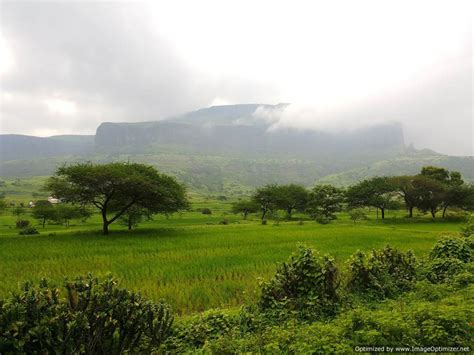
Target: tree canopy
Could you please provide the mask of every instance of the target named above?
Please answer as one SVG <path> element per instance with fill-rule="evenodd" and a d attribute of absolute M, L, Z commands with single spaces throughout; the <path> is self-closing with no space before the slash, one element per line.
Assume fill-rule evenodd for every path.
<path fill-rule="evenodd" d="M 103 234 L 109 234 L 109 225 L 118 219 L 132 206 L 139 206 L 155 213 L 171 213 L 186 208 L 188 204 L 185 193 L 185 188 L 172 177 L 160 173 L 151 166 L 135 163 L 113 163 L 103 164 L 82 163 L 59 168 L 54 176 L 49 179 L 45 188 L 55 196 L 66 200 L 84 205 L 90 204 L 100 210 L 103 223 Z"/>

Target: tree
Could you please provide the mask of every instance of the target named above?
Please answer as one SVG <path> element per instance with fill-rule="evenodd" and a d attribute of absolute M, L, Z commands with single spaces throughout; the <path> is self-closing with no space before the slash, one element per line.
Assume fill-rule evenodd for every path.
<path fill-rule="evenodd" d="M 413 181 L 414 186 L 417 191 L 418 195 L 417 203 L 416 207 L 424 212 L 430 212 L 432 217 L 435 218 L 437 212 L 443 208 L 443 202 L 445 199 L 446 190 L 445 185 L 441 182 L 435 179 L 425 176 L 421 175 Z"/>
<path fill-rule="evenodd" d="M 303 186 L 295 184 L 288 184 L 288 185 L 275 186 L 276 199 L 275 202 L 276 207 L 285 211 L 288 219 L 292 219 L 291 218 L 293 211 L 305 211 L 306 205 L 308 198 L 308 192 Z"/>
<path fill-rule="evenodd" d="M 2 193 L 0 193 L 0 213 L 6 209 L 7 207 L 7 203 L 5 199 L 5 195 L 2 191 Z"/>
<path fill-rule="evenodd" d="M 356 221 L 359 220 L 367 219 L 367 216 L 364 210 L 359 208 L 355 208 L 357 209 L 352 209 L 348 212 L 350 217 L 354 224 L 356 224 Z"/>
<path fill-rule="evenodd" d="M 385 217 L 385 209 L 393 208 L 397 205 L 394 199 L 394 191 L 395 189 L 388 177 L 375 177 L 360 182 L 357 184 L 350 187 L 346 194 L 349 207 L 356 207 L 371 206 L 380 209 L 382 218 L 383 220 Z"/>
<path fill-rule="evenodd" d="M 253 201 L 259 205 L 262 212 L 261 220 L 264 220 L 266 215 L 268 212 L 272 213 L 277 207 L 277 203 L 280 197 L 278 185 L 270 184 L 256 190 L 252 198 Z"/>
<path fill-rule="evenodd" d="M 90 211 L 83 206 L 74 205 L 66 204 L 61 204 L 56 207 L 56 213 L 57 219 L 63 222 L 66 227 L 69 227 L 70 220 L 76 219 L 80 219 L 84 220 L 90 217 L 91 215 Z"/>
<path fill-rule="evenodd" d="M 416 176 L 398 176 L 390 178 L 391 185 L 393 185 L 396 193 L 403 198 L 407 210 L 411 219 L 413 216 L 413 211 L 417 204 L 419 198 L 419 194 L 417 190 L 414 185 L 414 181 L 419 177 Z"/>
<path fill-rule="evenodd" d="M 40 224 L 41 222 L 43 229 L 45 226 L 45 224 L 47 220 L 53 220 L 57 219 L 57 215 L 56 211 L 53 206 L 49 201 L 45 200 L 40 200 L 36 201 L 35 206 L 32 210 L 32 214 L 33 218 L 40 220 Z"/>
<path fill-rule="evenodd" d="M 149 209 L 143 208 L 137 205 L 133 205 L 119 218 L 123 225 L 127 226 L 128 230 L 130 230 L 135 227 L 137 227 L 139 223 L 143 222 L 144 220 L 148 220 L 152 219 L 152 213 Z"/>
<path fill-rule="evenodd" d="M 69 166 L 64 166 L 58 169 L 55 176 L 50 178 L 45 187 L 55 196 L 64 198 L 68 201 L 82 205 L 91 205 L 99 209 L 102 218 L 104 235 L 109 234 L 109 225 L 118 219 L 133 205 L 138 205 L 156 213 L 171 213 L 186 208 L 188 204 L 185 194 L 185 188 L 172 177 L 160 173 L 154 168 L 147 165 L 135 163 L 114 163 L 102 164 L 82 163 Z"/>
<path fill-rule="evenodd" d="M 242 200 L 232 204 L 232 212 L 236 214 L 242 214 L 244 219 L 247 219 L 248 214 L 258 212 L 260 208 L 260 205 L 258 204 L 253 200 Z"/>
<path fill-rule="evenodd" d="M 335 219 L 336 217 L 335 213 L 342 211 L 342 205 L 344 201 L 344 191 L 338 188 L 331 185 L 316 185 L 309 194 L 309 198 L 307 204 L 307 211 L 312 218 L 322 217 L 327 220 Z"/>

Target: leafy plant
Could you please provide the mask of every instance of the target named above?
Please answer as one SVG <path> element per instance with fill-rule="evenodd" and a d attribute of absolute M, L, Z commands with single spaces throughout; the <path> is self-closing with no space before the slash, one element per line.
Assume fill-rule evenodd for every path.
<path fill-rule="evenodd" d="M 28 220 L 17 220 L 16 223 L 16 228 L 18 228 L 22 229 L 26 228 L 30 225 L 30 221 Z"/>
<path fill-rule="evenodd" d="M 373 298 L 382 298 L 391 297 L 398 294 L 403 291 L 411 289 L 416 279 L 416 260 L 412 250 L 404 253 L 387 246 L 380 250 L 374 250 L 368 255 L 361 251 L 356 252 L 348 261 L 348 266 L 349 272 L 347 286 L 348 290 L 356 293 L 364 297 Z"/>
<path fill-rule="evenodd" d="M 9 299 L 0 301 L 0 353 L 87 353 L 118 354 L 129 351 L 148 352 L 159 347 L 169 334 L 173 320 L 169 307 L 163 303 L 155 304 L 143 299 L 139 294 L 118 288 L 116 279 L 109 277 L 101 283 L 92 275 L 65 282 L 66 293 L 64 298 L 60 297 L 60 290 L 50 285 L 43 279 L 37 288 L 31 283 L 26 283 L 20 293 L 15 294 Z"/>
<path fill-rule="evenodd" d="M 19 233 L 19 235 L 32 235 L 39 234 L 38 230 L 36 228 L 32 227 L 25 227 L 27 228 L 23 228 Z"/>

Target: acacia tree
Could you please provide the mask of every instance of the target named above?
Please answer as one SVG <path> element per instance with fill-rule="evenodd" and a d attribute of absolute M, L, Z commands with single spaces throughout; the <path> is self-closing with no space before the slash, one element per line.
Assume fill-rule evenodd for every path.
<path fill-rule="evenodd" d="M 148 165 L 133 163 L 114 163 L 102 164 L 82 163 L 69 166 L 64 166 L 58 169 L 55 176 L 51 177 L 46 184 L 46 189 L 51 192 L 53 196 L 64 198 L 70 202 L 95 206 L 101 213 L 104 235 L 109 234 L 109 225 L 118 219 L 132 206 L 138 205 L 156 213 L 171 213 L 186 208 L 188 204 L 183 186 L 172 177 L 160 173 L 154 168 Z"/>
<path fill-rule="evenodd" d="M 236 214 L 242 213 L 244 219 L 246 219 L 248 215 L 249 214 L 258 212 L 260 208 L 259 204 L 252 200 L 243 200 L 233 203 L 232 208 L 232 212 Z"/>
<path fill-rule="evenodd" d="M 57 216 L 56 210 L 54 209 L 52 204 L 49 201 L 45 200 L 39 200 L 35 202 L 35 205 L 32 210 L 32 214 L 33 218 L 37 219 L 41 222 L 43 229 L 45 226 L 45 224 L 47 220 L 55 220 Z"/>
<path fill-rule="evenodd" d="M 331 185 L 316 185 L 312 190 L 309 195 L 307 206 L 307 211 L 312 218 L 322 217 L 327 220 L 333 219 L 337 218 L 336 217 L 335 213 L 342 211 L 342 205 L 344 201 L 344 191 L 338 188 Z"/>
<path fill-rule="evenodd" d="M 288 219 L 292 219 L 291 218 L 293 211 L 304 211 L 308 200 L 308 192 L 303 186 L 295 184 L 284 185 L 276 186 L 275 189 L 276 198 L 275 203 L 276 207 L 285 211 Z"/>
<path fill-rule="evenodd" d="M 395 191 L 399 196 L 403 198 L 407 210 L 411 219 L 413 216 L 413 211 L 416 206 L 418 202 L 419 196 L 419 192 L 414 185 L 414 181 L 419 178 L 416 176 L 396 176 L 391 178 L 390 177 L 390 181 L 394 187 Z"/>
<path fill-rule="evenodd" d="M 268 212 L 273 212 L 277 208 L 277 204 L 280 198 L 280 193 L 278 185 L 270 184 L 258 189 L 257 189 L 253 196 L 252 195 L 252 200 L 259 205 L 262 212 L 261 220 L 263 220 Z"/>
<path fill-rule="evenodd" d="M 354 207 L 371 206 L 380 209 L 382 219 L 384 219 L 386 209 L 393 208 L 397 205 L 394 199 L 394 186 L 387 177 L 375 177 L 360 182 L 357 184 L 350 187 L 346 194 L 348 203 L 350 207 Z"/>

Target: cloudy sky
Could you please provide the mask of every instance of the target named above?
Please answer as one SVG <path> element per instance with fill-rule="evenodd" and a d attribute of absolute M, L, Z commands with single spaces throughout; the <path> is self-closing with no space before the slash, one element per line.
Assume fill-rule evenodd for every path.
<path fill-rule="evenodd" d="M 404 126 L 407 143 L 413 142 L 417 148 L 431 148 L 447 154 L 473 155 L 473 111 L 472 6 L 470 1 L 399 0 L 349 1 L 201 1 L 110 2 L 42 2 L 2 1 L 0 11 L 0 132 L 29 134 L 45 136 L 64 133 L 93 134 L 97 125 L 104 121 L 137 121 L 152 120 L 203 107 L 222 104 L 292 102 L 291 107 L 278 118 L 280 126 L 340 130 L 387 121 L 400 121 Z"/>

